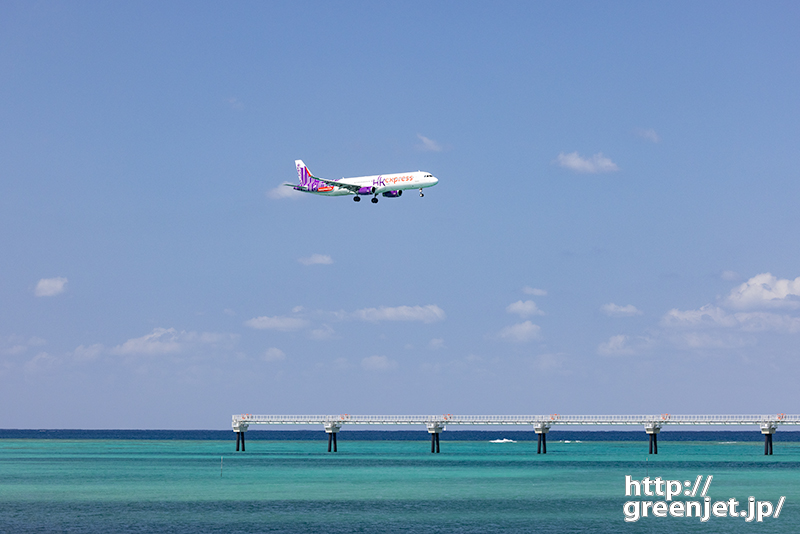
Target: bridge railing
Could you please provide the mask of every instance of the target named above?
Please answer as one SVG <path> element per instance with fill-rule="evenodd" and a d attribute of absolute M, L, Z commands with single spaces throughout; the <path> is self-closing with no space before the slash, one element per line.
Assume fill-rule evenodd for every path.
<path fill-rule="evenodd" d="M 288 425 L 323 424 L 398 425 L 440 423 L 447 425 L 577 425 L 636 425 L 647 424 L 668 425 L 750 425 L 767 423 L 795 425 L 800 424 L 800 415 L 775 414 L 763 415 L 724 415 L 720 414 L 706 415 L 676 415 L 668 414 L 646 415 L 562 415 L 558 414 L 540 415 L 454 415 L 450 414 L 428 415 L 354 415 L 350 414 L 328 415 L 267 415 L 239 414 L 233 416 L 233 426 L 255 424 Z"/>

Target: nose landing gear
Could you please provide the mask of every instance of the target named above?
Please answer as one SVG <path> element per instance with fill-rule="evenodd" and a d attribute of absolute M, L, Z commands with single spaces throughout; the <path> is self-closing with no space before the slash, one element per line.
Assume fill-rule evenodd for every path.
<path fill-rule="evenodd" d="M 423 189 L 421 187 L 419 191 L 419 196 L 422 197 L 424 197 Z"/>

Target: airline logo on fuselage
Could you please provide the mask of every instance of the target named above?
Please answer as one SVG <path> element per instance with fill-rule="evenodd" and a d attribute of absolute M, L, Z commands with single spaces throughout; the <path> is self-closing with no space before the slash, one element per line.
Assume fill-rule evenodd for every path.
<path fill-rule="evenodd" d="M 376 187 L 382 187 L 388 184 L 394 184 L 410 182 L 414 180 L 413 175 L 404 175 L 400 176 L 387 177 L 379 176 L 375 179 L 373 179 L 372 185 Z"/>

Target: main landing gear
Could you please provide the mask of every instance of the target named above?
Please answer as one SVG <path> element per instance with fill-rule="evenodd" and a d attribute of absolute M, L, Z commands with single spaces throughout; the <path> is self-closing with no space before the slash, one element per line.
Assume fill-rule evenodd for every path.
<path fill-rule="evenodd" d="M 377 196 L 376 196 L 371 199 L 372 204 L 373 203 L 378 203 L 378 199 Z"/>
<path fill-rule="evenodd" d="M 354 201 L 356 202 L 360 202 L 361 200 L 360 196 L 356 195 L 354 197 Z"/>
<path fill-rule="evenodd" d="M 424 197 L 423 189 L 421 187 L 419 191 L 419 196 L 422 197 Z"/>

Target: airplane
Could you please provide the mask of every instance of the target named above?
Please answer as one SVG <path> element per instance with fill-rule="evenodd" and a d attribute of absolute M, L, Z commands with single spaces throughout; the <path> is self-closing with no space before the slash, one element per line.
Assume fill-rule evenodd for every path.
<path fill-rule="evenodd" d="M 379 194 L 388 198 L 396 198 L 401 196 L 404 190 L 413 189 L 419 189 L 420 198 L 424 196 L 423 189 L 438 184 L 438 179 L 428 172 L 420 171 L 394 174 L 345 178 L 337 180 L 330 180 L 313 176 L 302 160 L 295 160 L 300 185 L 286 183 L 282 184 L 298 191 L 328 196 L 335 196 L 354 195 L 354 202 L 360 202 L 362 196 L 372 195 L 371 203 L 377 203 Z"/>

